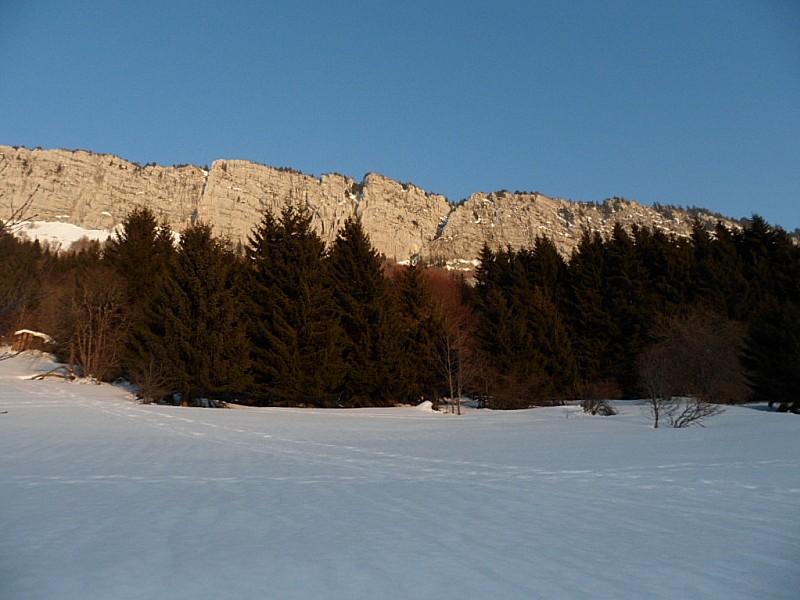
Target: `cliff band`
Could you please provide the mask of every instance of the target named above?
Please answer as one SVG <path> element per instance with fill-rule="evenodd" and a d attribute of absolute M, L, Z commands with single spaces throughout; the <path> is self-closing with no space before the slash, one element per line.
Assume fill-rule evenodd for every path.
<path fill-rule="evenodd" d="M 655 227 L 679 235 L 688 235 L 696 218 L 710 227 L 721 218 L 703 211 L 690 213 L 672 208 L 656 208 L 617 198 L 599 204 L 550 198 L 537 193 L 477 193 L 455 206 L 444 197 L 370 172 L 361 182 L 335 173 L 317 178 L 287 169 L 278 169 L 242 160 L 216 160 L 208 171 L 192 165 L 169 167 L 134 164 L 115 156 L 81 151 L 31 149 L 0 145 L 0 220 L 31 199 L 26 215 L 29 219 L 66 222 L 89 229 L 113 229 L 134 207 L 148 207 L 177 232 L 196 219 L 212 224 L 216 233 L 244 243 L 267 208 L 277 212 L 288 203 L 305 206 L 312 212 L 316 229 L 326 242 L 331 242 L 346 218 L 358 214 L 377 251 L 398 262 L 416 258 L 466 267 L 474 264 L 484 243 L 493 248 L 531 246 L 537 235 L 549 236 L 563 253 L 568 255 L 577 243 L 584 228 L 608 235 L 615 222 Z M 723 220 L 728 227 L 737 224 Z"/>

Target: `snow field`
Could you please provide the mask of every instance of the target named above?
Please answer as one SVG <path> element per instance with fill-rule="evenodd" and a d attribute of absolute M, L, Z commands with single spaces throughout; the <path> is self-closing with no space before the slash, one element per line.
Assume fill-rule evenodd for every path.
<path fill-rule="evenodd" d="M 140 405 L 126 391 L 109 386 L 26 379 L 49 366 L 46 359 L 23 355 L 0 362 L 0 414 L 0 458 L 0 599 L 181 598 L 615 598 L 798 598 L 800 530 L 796 519 L 800 505 L 800 419 L 752 407 L 735 407 L 708 421 L 706 428 L 653 430 L 639 406 L 623 402 L 619 417 L 586 417 L 575 406 L 512 412 L 470 411 L 459 417 L 410 408 L 343 410 L 277 409 L 214 410 Z"/>
<path fill-rule="evenodd" d="M 114 235 L 114 230 L 100 230 L 86 229 L 67 222 L 24 221 L 15 226 L 12 230 L 17 237 L 32 241 L 37 240 L 41 243 L 49 245 L 60 250 L 68 250 L 72 244 L 84 238 L 103 242 Z"/>

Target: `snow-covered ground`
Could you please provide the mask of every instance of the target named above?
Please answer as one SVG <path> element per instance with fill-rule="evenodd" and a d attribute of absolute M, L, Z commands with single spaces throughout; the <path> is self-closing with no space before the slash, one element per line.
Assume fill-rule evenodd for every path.
<path fill-rule="evenodd" d="M 44 359 L 25 355 L 0 362 L 0 596 L 3 600 L 170 598 L 381 599 L 644 598 L 797 599 L 800 593 L 800 418 L 755 407 L 731 408 L 702 428 L 654 430 L 638 405 L 623 405 L 619 417 L 590 417 L 571 407 L 511 412 L 471 411 L 459 418 L 414 408 L 346 410 L 257 409 L 217 410 L 139 405 L 126 391 L 113 387 L 26 378 L 50 366 Z"/>

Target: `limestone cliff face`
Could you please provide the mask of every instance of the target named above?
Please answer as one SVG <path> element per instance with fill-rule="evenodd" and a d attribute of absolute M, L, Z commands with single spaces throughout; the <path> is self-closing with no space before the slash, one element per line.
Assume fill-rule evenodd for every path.
<path fill-rule="evenodd" d="M 444 196 L 427 193 L 421 189 L 409 184 L 401 184 L 377 174 L 369 174 L 365 177 L 359 197 L 358 212 L 364 226 L 377 250 L 389 257 L 399 261 L 409 260 L 418 255 L 426 255 L 428 247 L 436 235 L 439 226 L 447 218 L 452 208 Z"/>
<path fill-rule="evenodd" d="M 287 203 L 307 208 L 312 214 L 315 228 L 327 244 L 332 242 L 348 217 L 358 215 L 378 251 L 390 258 L 401 261 L 421 252 L 424 246 L 431 241 L 437 226 L 451 209 L 445 197 L 428 194 L 415 186 L 403 185 L 376 174 L 368 174 L 362 183 L 338 174 L 330 174 L 317 178 L 293 171 L 273 168 L 241 160 L 217 160 L 212 166 L 197 212 L 199 218 L 214 225 L 217 231 L 233 239 L 243 239 L 260 219 L 265 209 L 277 214 Z"/>
<path fill-rule="evenodd" d="M 550 237 L 563 255 L 568 256 L 577 245 L 584 230 L 598 231 L 605 237 L 609 236 L 616 222 L 628 227 L 633 225 L 646 226 L 682 236 L 690 234 L 695 218 L 711 229 L 720 218 L 707 213 L 692 215 L 677 209 L 658 209 L 622 199 L 610 199 L 600 204 L 589 202 L 577 202 L 550 198 L 540 194 L 499 192 L 489 194 L 477 193 L 454 209 L 440 235 L 425 249 L 428 260 L 449 262 L 472 259 L 478 256 L 484 242 L 493 249 L 531 247 L 538 236 Z M 735 222 L 723 220 L 729 227 L 739 227 Z"/>
<path fill-rule="evenodd" d="M 0 146 L 0 218 L 7 217 L 13 209 L 31 198 L 32 203 L 27 213 L 32 218 L 49 221 L 62 221 L 93 229 L 109 229 L 120 223 L 131 210 L 137 207 L 148 206 L 161 218 L 166 218 L 171 225 L 179 230 L 189 223 L 202 195 L 206 174 L 205 170 L 192 166 L 174 167 L 148 166 L 142 167 L 111 155 L 103 155 L 82 151 L 50 150 L 45 151 Z"/>
<path fill-rule="evenodd" d="M 236 240 L 245 240 L 259 222 L 265 210 L 270 210 L 277 215 L 285 205 L 291 204 L 308 208 L 312 213 L 316 230 L 326 242 L 330 243 L 345 220 L 354 213 L 357 202 L 352 192 L 356 182 L 341 175 L 327 175 L 317 178 L 293 171 L 272 168 L 242 160 L 217 160 L 213 164 L 208 176 L 204 192 L 198 203 L 197 217 L 213 225 L 216 232 Z"/>
<path fill-rule="evenodd" d="M 695 216 L 711 226 L 718 218 L 708 213 L 690 214 L 674 209 L 658 209 L 617 198 L 600 204 L 565 201 L 536 194 L 500 192 L 488 194 L 478 193 L 456 207 L 444 197 L 370 173 L 360 182 L 335 173 L 318 178 L 287 169 L 277 169 L 241 160 L 216 160 L 209 171 L 193 166 L 165 167 L 154 165 L 140 166 L 114 156 L 78 151 L 29 149 L 0 146 L 0 220 L 31 198 L 28 217 L 35 220 L 62 221 L 93 229 L 113 229 L 133 208 L 146 206 L 178 232 L 197 218 L 212 225 L 217 233 L 245 243 L 266 208 L 278 213 L 288 203 L 309 208 L 317 232 L 329 244 L 347 218 L 358 214 L 377 251 L 400 262 L 415 258 L 466 267 L 475 261 L 484 242 L 493 247 L 529 247 L 540 234 L 550 237 L 565 255 L 576 245 L 584 228 L 608 234 L 615 223 L 645 225 L 681 235 L 689 234 Z"/>

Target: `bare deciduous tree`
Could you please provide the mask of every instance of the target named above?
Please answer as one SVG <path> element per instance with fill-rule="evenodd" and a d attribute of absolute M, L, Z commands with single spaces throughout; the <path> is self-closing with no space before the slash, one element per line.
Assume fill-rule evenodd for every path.
<path fill-rule="evenodd" d="M 428 276 L 434 297 L 436 315 L 434 320 L 437 330 L 435 335 L 436 349 L 436 358 L 440 373 L 447 382 L 451 401 L 455 412 L 461 415 L 461 402 L 464 392 L 464 387 L 471 381 L 476 369 L 476 357 L 472 340 L 477 320 L 472 310 L 464 301 L 462 291 L 462 283 L 449 274 L 434 274 Z"/>
<path fill-rule="evenodd" d="M 704 419 L 724 411 L 721 404 L 745 402 L 747 398 L 747 386 L 738 358 L 741 348 L 744 328 L 738 323 L 700 307 L 684 315 L 668 318 L 654 328 L 653 335 L 656 341 L 641 354 L 638 361 L 640 383 L 648 398 L 648 408 L 654 420 L 655 428 L 666 419 L 672 427 L 683 427 L 694 424 L 701 424 Z"/>
<path fill-rule="evenodd" d="M 749 394 L 745 376 L 739 360 L 742 347 L 745 328 L 742 324 L 700 307 L 684 315 L 670 318 L 656 327 L 654 333 L 658 344 L 663 345 L 671 358 L 671 372 L 679 393 L 698 397 L 707 402 L 723 404 L 745 403 Z"/>
<path fill-rule="evenodd" d="M 654 346 L 644 351 L 638 360 L 639 377 L 640 383 L 646 394 L 647 400 L 647 407 L 654 420 L 654 428 L 659 428 L 662 416 L 668 409 L 672 396 L 670 392 L 670 376 L 667 363 L 668 359 L 663 346 Z"/>
<path fill-rule="evenodd" d="M 68 273 L 64 279 L 50 289 L 40 308 L 39 324 L 60 343 L 64 357 L 72 364 L 79 365 L 81 375 L 103 381 L 111 379 L 118 374 L 122 352 L 125 346 L 131 322 L 125 282 L 113 269 L 100 265 L 95 265 Z"/>
<path fill-rule="evenodd" d="M 453 310 L 442 307 L 440 314 L 441 329 L 438 336 L 437 345 L 437 355 L 440 371 L 447 381 L 451 399 L 454 403 L 455 412 L 461 415 L 461 399 L 464 393 L 464 386 L 473 369 L 473 360 L 471 338 L 473 326 L 472 314 L 468 307 L 463 305 Z"/>
<path fill-rule="evenodd" d="M 15 229 L 24 221 L 32 219 L 36 216 L 29 213 L 33 203 L 33 199 L 40 186 L 38 184 L 26 200 L 19 206 L 15 208 L 12 203 L 8 208 L 8 215 L 5 219 L 0 219 L 0 236 L 4 234 L 13 234 Z"/>
<path fill-rule="evenodd" d="M 151 356 L 149 360 L 138 363 L 130 367 L 129 374 L 130 379 L 137 389 L 137 396 L 144 403 L 150 403 L 159 401 L 169 394 L 170 390 L 174 389 L 174 383 L 169 376 L 163 365 L 159 363 Z"/>
<path fill-rule="evenodd" d="M 127 290 L 124 281 L 112 270 L 105 267 L 97 267 L 84 273 L 76 281 L 71 300 L 71 309 L 75 317 L 75 327 L 70 343 L 71 349 L 85 376 L 91 376 L 102 381 L 114 375 L 119 367 L 120 355 L 131 324 L 127 301 Z"/>
<path fill-rule="evenodd" d="M 11 332 L 30 317 L 30 311 L 39 299 L 40 282 L 41 277 L 39 271 L 43 257 L 38 245 L 21 241 L 12 236 L 12 229 L 7 227 L 6 222 L 0 221 L 0 336 Z"/>
<path fill-rule="evenodd" d="M 722 405 L 708 402 L 702 396 L 688 395 L 682 379 L 681 372 L 686 367 L 678 362 L 677 358 L 668 344 L 661 344 L 652 347 L 643 352 L 639 359 L 639 375 L 641 384 L 647 395 L 646 409 L 652 418 L 654 428 L 659 428 L 660 424 L 665 421 L 672 427 L 681 428 L 693 425 L 703 426 L 703 420 L 725 411 Z"/>

